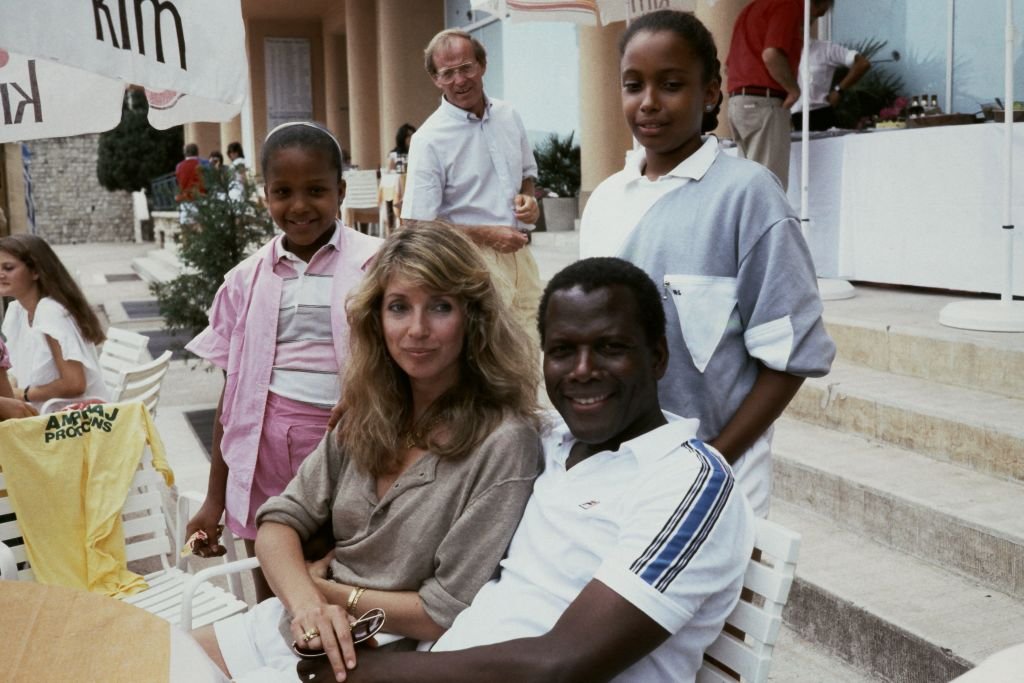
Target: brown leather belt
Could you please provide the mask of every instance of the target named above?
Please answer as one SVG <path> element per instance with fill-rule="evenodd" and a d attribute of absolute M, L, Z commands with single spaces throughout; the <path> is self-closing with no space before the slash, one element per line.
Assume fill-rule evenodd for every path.
<path fill-rule="evenodd" d="M 769 97 L 781 99 L 786 99 L 786 92 L 771 88 L 756 86 L 746 86 L 733 91 L 729 92 L 730 96 L 744 95 L 751 96 Z"/>

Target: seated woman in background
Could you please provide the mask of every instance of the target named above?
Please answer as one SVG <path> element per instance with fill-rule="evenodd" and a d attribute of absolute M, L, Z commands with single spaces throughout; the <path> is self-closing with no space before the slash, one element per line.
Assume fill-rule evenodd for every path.
<path fill-rule="evenodd" d="M 403 164 L 407 161 L 412 135 L 416 132 L 416 127 L 408 123 L 404 123 L 398 130 L 396 134 L 396 147 L 389 153 L 388 164 L 388 170 L 404 172 L 405 168 L 398 168 L 399 164 L 399 158 L 402 158 Z"/>
<path fill-rule="evenodd" d="M 414 230 L 398 230 L 386 240 L 360 285 L 349 295 L 350 359 L 343 379 L 345 410 L 337 427 L 304 462 L 281 496 L 271 497 L 257 512 L 256 550 L 263 572 L 277 596 L 247 612 L 198 631 L 194 635 L 220 667 L 237 681 L 278 671 L 294 673 L 298 658 L 291 646 L 326 652 L 336 672 L 354 667 L 356 658 L 348 625 L 356 615 L 378 607 L 386 612 L 385 632 L 404 637 L 391 647 L 412 648 L 417 640 L 436 640 L 493 574 L 517 525 L 540 466 L 537 401 L 537 356 L 522 340 L 491 281 L 488 268 L 474 245 L 458 229 L 427 223 Z M 302 544 L 330 522 L 334 547 L 321 561 L 305 565 Z"/>
<path fill-rule="evenodd" d="M 18 384 L 16 396 L 40 409 L 45 401 L 56 398 L 72 400 L 90 398 L 105 400 L 109 398 L 101 373 L 96 346 L 105 340 L 100 322 L 77 285 L 51 248 L 43 239 L 33 235 L 20 234 L 0 238 L 0 295 L 14 298 L 4 317 L 2 331 L 7 340 L 12 365 L 11 371 Z"/>
<path fill-rule="evenodd" d="M 36 416 L 39 412 L 29 404 L 15 397 L 6 371 L 11 365 L 6 347 L 0 338 L 0 420 Z"/>

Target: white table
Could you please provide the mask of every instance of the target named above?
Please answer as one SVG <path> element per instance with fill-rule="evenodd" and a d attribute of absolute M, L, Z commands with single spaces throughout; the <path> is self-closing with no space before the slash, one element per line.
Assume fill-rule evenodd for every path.
<path fill-rule="evenodd" d="M 1003 126 L 997 123 L 904 130 L 890 130 L 819 139 L 810 141 L 809 224 L 806 235 L 820 276 L 883 283 L 981 292 L 1000 293 L 1004 282 L 1005 240 L 1003 229 Z M 1024 124 L 1014 128 L 1014 163 L 1016 174 L 1013 220 L 1016 227 L 1014 294 L 1024 294 Z M 793 142 L 788 198 L 800 210 L 800 142 Z"/>

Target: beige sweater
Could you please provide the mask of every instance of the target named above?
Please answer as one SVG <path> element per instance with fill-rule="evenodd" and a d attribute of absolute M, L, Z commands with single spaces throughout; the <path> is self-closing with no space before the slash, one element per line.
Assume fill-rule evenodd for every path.
<path fill-rule="evenodd" d="M 331 575 L 341 583 L 388 591 L 417 590 L 426 611 L 435 622 L 446 629 L 494 573 L 517 526 L 543 460 L 538 432 L 517 418 L 506 418 L 473 452 L 461 460 L 441 459 L 429 452 L 403 473 L 382 499 L 377 500 L 375 477 L 358 469 L 339 448 L 333 431 L 305 461 L 282 494 L 271 498 L 257 511 L 257 525 L 270 520 L 293 527 L 304 541 L 330 517 L 336 543 Z"/>

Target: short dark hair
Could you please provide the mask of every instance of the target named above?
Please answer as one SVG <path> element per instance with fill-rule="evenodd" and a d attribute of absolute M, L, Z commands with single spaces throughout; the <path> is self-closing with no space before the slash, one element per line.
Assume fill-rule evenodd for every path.
<path fill-rule="evenodd" d="M 341 182 L 343 165 L 341 148 L 337 140 L 329 130 L 321 124 L 313 122 L 295 122 L 295 124 L 283 125 L 271 131 L 264 143 L 261 150 L 260 159 L 263 177 L 267 178 L 267 169 L 270 157 L 274 153 L 284 148 L 296 147 L 309 151 L 318 151 L 326 154 L 332 167 L 337 171 L 337 180 Z"/>
<path fill-rule="evenodd" d="M 229 154 L 236 153 L 240 158 L 244 158 L 244 154 L 242 144 L 238 141 L 229 143 L 226 149 L 227 153 Z"/>
<path fill-rule="evenodd" d="M 632 292 L 635 304 L 634 313 L 636 321 L 643 328 L 647 344 L 653 348 L 661 338 L 665 336 L 666 319 L 659 290 L 647 273 L 630 262 L 614 257 L 594 257 L 577 261 L 558 272 L 549 282 L 543 293 L 538 310 L 538 329 L 543 344 L 546 333 L 546 312 L 550 298 L 555 292 L 580 287 L 586 294 L 598 288 L 620 285 Z"/>
<path fill-rule="evenodd" d="M 198 156 L 199 152 L 198 144 L 194 143 L 189 143 L 184 146 L 184 155 L 187 157 Z"/>

